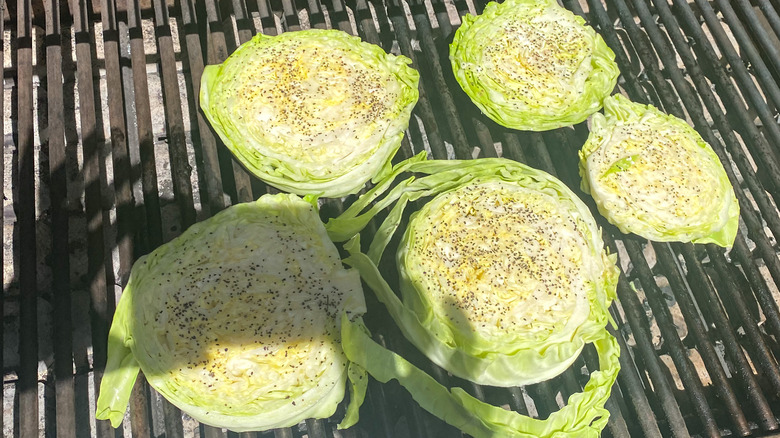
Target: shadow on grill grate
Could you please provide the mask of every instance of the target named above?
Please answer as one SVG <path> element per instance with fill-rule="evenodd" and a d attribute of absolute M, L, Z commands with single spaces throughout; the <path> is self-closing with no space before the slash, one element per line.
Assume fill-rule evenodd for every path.
<path fill-rule="evenodd" d="M 520 132 L 502 128 L 480 114 L 453 79 L 447 48 L 463 14 L 481 12 L 484 1 L 318 0 L 91 1 L 21 0 L 8 6 L 10 21 L 1 22 L 3 71 L 2 117 L 4 185 L 2 339 L 4 436 L 115 436 L 107 422 L 94 420 L 95 393 L 106 361 L 105 342 L 113 308 L 134 260 L 230 204 L 251 200 L 270 190 L 236 163 L 214 135 L 196 103 L 203 66 L 223 61 L 230 52 L 257 32 L 269 34 L 308 28 L 337 28 L 411 58 L 421 75 L 421 95 L 397 161 L 425 149 L 433 158 L 507 157 L 550 172 L 578 191 L 577 154 L 588 133 L 585 123 L 544 133 Z M 775 0 L 565 0 L 562 5 L 585 17 L 615 52 L 622 73 L 618 87 L 634 101 L 652 104 L 693 124 L 724 162 L 742 208 L 739 236 L 730 252 L 713 245 L 651 243 L 622 233 L 603 221 L 606 242 L 619 256 L 623 273 L 613 309 L 623 366 L 608 406 L 612 414 L 605 437 L 777 436 L 780 407 L 780 314 L 778 310 L 780 267 L 776 237 L 780 231 L 777 202 L 780 191 L 780 3 Z M 460 385 L 477 398 L 543 419 L 584 385 L 583 369 L 595 369 L 595 352 L 587 349 L 574 365 L 557 379 L 523 388 L 495 389 L 455 379 L 425 360 L 404 338 L 369 291 L 369 327 L 377 341 L 402 354 L 446 385 Z M 460 433 L 419 408 L 399 385 L 371 382 L 359 425 L 346 431 L 335 430 L 336 420 L 311 420 L 290 429 L 238 434 L 243 437 L 460 437 Z M 195 423 L 138 380 L 127 418 L 116 436 L 221 437 L 238 435 Z M 342 210 L 338 201 L 322 206 L 325 215 Z"/>

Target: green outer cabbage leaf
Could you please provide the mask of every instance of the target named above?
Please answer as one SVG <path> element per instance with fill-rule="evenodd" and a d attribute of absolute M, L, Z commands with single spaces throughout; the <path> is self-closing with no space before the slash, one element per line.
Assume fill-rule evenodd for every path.
<path fill-rule="evenodd" d="M 413 108 L 418 100 L 419 73 L 407 65 L 412 62 L 408 57 L 388 54 L 378 46 L 364 42 L 339 30 L 311 29 L 284 33 L 278 36 L 255 35 L 253 39 L 242 45 L 221 64 L 205 66 L 201 80 L 200 106 L 215 131 L 241 164 L 259 179 L 281 190 L 300 195 L 316 195 L 322 197 L 341 197 L 358 192 L 369 179 L 381 177 L 399 148 Z M 301 164 L 284 157 L 264 154 L 256 149 L 263 148 L 262 124 L 247 115 L 238 119 L 229 116 L 229 106 L 234 93 L 230 87 L 223 84 L 226 78 L 232 77 L 253 55 L 258 48 L 271 47 L 276 39 L 295 39 L 302 42 L 321 41 L 324 48 L 336 46 L 347 50 L 359 56 L 367 66 L 389 70 L 402 88 L 399 100 L 392 103 L 398 115 L 386 123 L 384 134 L 378 144 L 354 144 L 355 149 L 370 149 L 366 160 L 351 168 L 329 168 L 330 175 L 323 177 L 318 177 L 303 169 Z"/>
<path fill-rule="evenodd" d="M 653 106 L 635 103 L 621 95 L 617 94 L 604 100 L 604 115 L 597 113 L 592 118 L 590 135 L 580 151 L 579 173 L 582 178 L 581 189 L 593 197 L 601 214 L 624 233 L 633 233 L 654 241 L 677 241 L 699 243 L 714 243 L 723 247 L 732 247 L 738 229 L 740 208 L 732 186 L 716 153 L 688 123 L 672 115 L 665 114 Z M 597 176 L 595 166 L 591 164 L 594 154 L 615 140 L 617 130 L 629 123 L 641 123 L 650 127 L 655 135 L 663 135 L 671 130 L 686 140 L 674 142 L 678 146 L 692 149 L 699 160 L 694 163 L 673 161 L 672 157 L 662 164 L 665 170 L 671 168 L 683 175 L 690 169 L 702 169 L 717 176 L 717 186 L 707 187 L 702 192 L 697 189 L 697 196 L 707 200 L 705 212 L 708 216 L 698 215 L 690 218 L 676 217 L 676 222 L 634 210 L 630 201 L 620 201 L 621 193 L 612 190 L 600 180 L 615 173 L 627 170 L 640 158 L 641 154 L 631 155 L 616 161 L 607 171 Z M 669 211 L 670 207 L 660 203 L 658 209 L 664 212 Z M 684 191 L 685 187 L 676 184 L 672 190 Z M 617 202 L 621 202 L 622 207 L 612 207 Z M 659 189 L 653 188 L 655 192 L 663 196 Z M 635 183 L 641 187 L 643 181 L 639 180 Z"/>
<path fill-rule="evenodd" d="M 542 131 L 549 130 L 582 122 L 601 108 L 603 99 L 610 94 L 616 85 L 619 72 L 614 53 L 591 27 L 587 26 L 584 19 L 559 6 L 555 0 L 508 0 L 502 3 L 490 2 L 479 16 L 466 15 L 450 46 L 450 59 L 455 78 L 472 101 L 485 115 L 503 126 L 519 130 Z M 482 73 L 484 68 L 483 49 L 490 46 L 490 40 L 486 40 L 485 34 L 495 26 L 493 22 L 503 16 L 551 15 L 560 23 L 566 22 L 573 26 L 581 26 L 586 29 L 586 34 L 592 49 L 590 62 L 592 68 L 579 97 L 567 106 L 552 111 L 546 107 L 539 106 L 520 111 L 514 107 L 515 100 L 506 93 L 506 81 L 493 81 Z"/>
<path fill-rule="evenodd" d="M 263 195 L 255 202 L 233 205 L 209 219 L 194 225 L 177 238 L 138 260 L 132 271 L 130 279 L 117 306 L 109 333 L 107 365 L 101 383 L 96 412 L 97 419 L 109 420 L 115 428 L 121 424 L 139 369 L 143 371 L 150 385 L 183 411 L 202 423 L 230 429 L 235 431 L 260 430 L 292 426 L 307 418 L 324 418 L 332 416 L 345 394 L 345 387 L 349 381 L 350 399 L 345 417 L 338 427 L 347 428 L 357 423 L 359 406 L 364 401 L 367 382 L 365 370 L 358 364 L 348 363 L 339 348 L 330 359 L 336 364 L 327 368 L 320 379 L 333 379 L 322 383 L 318 382 L 304 393 L 296 387 L 278 389 L 290 395 L 290 401 L 298 400 L 298 404 L 271 399 L 266 406 L 260 399 L 252 403 L 256 406 L 233 406 L 230 414 L 221 413 L 213 406 L 206 405 L 189 389 L 180 386 L 167 378 L 169 370 L 161 369 L 152 351 L 159 351 L 164 355 L 165 347 L 157 348 L 162 340 L 145 337 L 147 326 L 155 324 L 146 320 L 138 321 L 147 311 L 146 297 L 161 292 L 152 288 L 142 288 L 150 271 L 156 265 L 164 270 L 163 264 L 173 256 L 179 257 L 187 242 L 205 246 L 211 243 L 210 234 L 233 235 L 235 225 L 261 223 L 273 217 L 283 221 L 284 227 L 309 236 L 310 264 L 321 260 L 340 260 L 336 248 L 328 238 L 318 214 L 315 197 L 300 198 L 291 194 Z M 357 273 L 343 270 L 339 261 L 338 271 L 330 282 L 345 289 L 341 314 L 330 317 L 330 324 L 339 333 L 341 315 L 354 318 L 366 311 Z M 245 239 L 235 239 L 236 249 L 230 249 L 232 254 L 245 246 Z M 271 238 L 263 240 L 262 244 L 275 246 L 284 244 Z M 165 277 L 176 283 L 173 265 Z M 207 269 L 212 261 L 208 260 L 197 265 Z M 240 321 L 228 320 L 224 324 L 235 325 Z M 302 395 L 306 395 L 306 402 L 302 404 Z M 226 296 L 220 303 L 228 301 Z M 179 394 L 189 391 L 190 395 Z M 285 293 L 281 290 L 273 293 Z"/>
<path fill-rule="evenodd" d="M 388 178 L 392 179 L 405 171 L 430 175 L 419 178 L 411 177 L 395 186 L 382 201 L 383 205 L 397 200 L 396 204 L 377 231 L 366 255 L 360 252 L 360 243 L 356 239 L 344 245 L 351 255 L 343 261 L 359 271 L 364 281 L 384 304 L 406 337 L 432 361 L 457 376 L 480 383 L 496 386 L 515 386 L 539 382 L 553 377 L 566 369 L 586 344 L 599 338 L 604 327 L 610 320 L 607 308 L 615 296 L 618 274 L 614 255 L 605 254 L 599 228 L 586 206 L 563 183 L 546 173 L 507 159 L 451 160 L 436 160 L 422 161 L 418 157 L 398 164 Z M 408 278 L 404 266 L 400 266 L 403 301 L 392 291 L 379 273 L 377 266 L 385 247 L 400 223 L 404 206 L 410 201 L 448 191 L 476 181 L 482 181 L 491 179 L 512 182 L 552 194 L 569 206 L 573 214 L 587 225 L 593 256 L 603 258 L 602 283 L 594 285 L 594 290 L 588 292 L 590 312 L 586 321 L 569 336 L 554 342 L 540 341 L 532 343 L 480 346 L 467 350 L 479 350 L 481 346 L 491 350 L 473 353 L 452 343 L 452 337 L 458 338 L 445 323 L 437 319 L 415 287 L 415 279 Z M 378 210 L 371 208 L 361 213 L 370 202 L 389 189 L 389 183 L 384 181 L 365 194 L 349 209 L 340 216 L 329 221 L 325 227 L 333 240 L 342 240 L 354 237 Z M 461 345 L 469 342 L 461 339 Z"/>
<path fill-rule="evenodd" d="M 598 438 L 609 419 L 609 411 L 604 407 L 620 369 L 619 358 L 620 351 L 616 339 L 603 328 L 593 343 L 599 356 L 600 369 L 592 372 L 589 380 L 581 393 L 570 395 L 566 406 L 550 415 L 546 420 L 535 419 L 485 403 L 475 398 L 459 387 L 448 389 L 440 384 L 433 378 L 398 355 L 382 347 L 371 339 L 360 319 L 353 321 L 342 317 L 342 335 L 344 350 L 349 360 L 362 366 L 376 379 L 383 383 L 396 379 L 420 406 L 442 420 L 476 438 Z"/>

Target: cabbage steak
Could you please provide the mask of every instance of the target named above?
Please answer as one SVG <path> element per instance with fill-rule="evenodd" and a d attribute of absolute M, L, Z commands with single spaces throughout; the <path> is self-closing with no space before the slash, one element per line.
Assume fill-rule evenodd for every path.
<path fill-rule="evenodd" d="M 466 15 L 450 46 L 450 58 L 455 78 L 476 106 L 487 116 L 503 126 L 521 130 L 544 131 L 581 122 L 601 108 L 603 99 L 610 94 L 615 86 L 619 72 L 613 52 L 593 29 L 585 24 L 584 19 L 559 6 L 555 0 L 507 0 L 502 3 L 489 2 L 480 16 Z"/>
<path fill-rule="evenodd" d="M 339 197 L 358 192 L 367 181 L 381 174 L 399 148 L 413 108 L 418 98 L 419 73 L 407 65 L 412 62 L 408 58 L 387 53 L 381 48 L 338 30 L 311 29 L 270 36 L 259 34 L 241 46 L 220 65 L 206 66 L 201 81 L 200 105 L 215 131 L 241 164 L 256 177 L 280 190 L 301 195 L 311 194 L 323 197 Z"/>
<path fill-rule="evenodd" d="M 396 378 L 424 408 L 475 437 L 597 437 L 610 414 L 603 408 L 619 370 L 617 341 L 604 328 L 610 320 L 608 307 L 614 297 L 618 275 L 614 256 L 606 253 L 597 224 L 585 205 L 563 183 L 546 173 L 506 159 L 485 159 L 469 161 L 422 161 L 420 157 L 398 165 L 387 179 L 393 179 L 405 171 L 417 174 L 393 186 L 384 180 L 326 226 L 333 240 L 348 240 L 346 264 L 353 266 L 385 306 L 408 340 L 432 361 L 454 375 L 480 384 L 507 387 L 536 383 L 557 376 L 573 363 L 586 344 L 593 343 L 600 356 L 600 369 L 593 372 L 583 392 L 571 396 L 566 407 L 540 421 L 478 401 L 459 388 L 447 389 L 404 359 L 373 342 L 358 321 L 343 320 L 342 333 L 346 355 L 382 382 Z M 410 217 L 394 259 L 400 276 L 400 297 L 392 290 L 377 268 L 384 250 L 403 221 L 403 211 L 410 201 L 433 197 Z M 368 220 L 390 203 L 395 203 L 364 254 L 357 234 Z M 386 190 L 386 196 L 369 207 Z"/>
<path fill-rule="evenodd" d="M 357 318 L 366 311 L 358 272 L 343 268 L 337 249 L 329 240 L 312 198 L 302 199 L 292 194 L 265 195 L 255 202 L 235 205 L 192 227 L 177 238 L 136 261 L 115 313 L 109 336 L 107 364 L 97 404 L 97 418 L 110 420 L 114 428 L 121 424 L 139 368 L 153 388 L 181 410 L 202 423 L 236 431 L 263 430 L 294 425 L 305 419 L 331 417 L 344 396 L 349 379 L 352 395 L 342 427 L 354 425 L 365 391 L 366 378 L 361 368 L 349 362 L 341 348 L 340 317 Z"/>
<path fill-rule="evenodd" d="M 679 118 L 665 114 L 651 106 L 634 103 L 619 94 L 605 100 L 605 115 L 595 114 L 592 120 L 591 132 L 580 152 L 580 169 L 583 190 L 592 195 L 601 214 L 625 233 L 633 233 L 654 241 L 677 241 L 699 243 L 714 243 L 724 247 L 731 247 L 736 237 L 739 218 L 739 205 L 732 186 L 718 157 L 712 149 L 691 126 Z"/>

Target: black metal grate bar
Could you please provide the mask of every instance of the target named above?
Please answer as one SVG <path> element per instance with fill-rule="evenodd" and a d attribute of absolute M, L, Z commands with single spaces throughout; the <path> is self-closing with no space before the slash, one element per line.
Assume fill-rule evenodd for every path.
<path fill-rule="evenodd" d="M 734 365 L 731 369 L 737 373 L 739 378 L 744 382 L 745 390 L 749 394 L 761 419 L 761 426 L 767 430 L 774 430 L 778 427 L 777 422 L 769 407 L 764 404 L 765 399 L 758 382 L 750 370 L 750 366 L 744 352 L 734 334 L 734 330 L 717 300 L 716 294 L 712 285 L 696 255 L 693 246 L 689 245 L 677 245 L 677 251 L 682 254 L 689 269 L 689 280 L 693 286 L 692 290 L 698 302 L 705 307 L 702 311 L 707 313 L 717 329 L 722 340 L 722 344 L 729 359 Z"/>
<path fill-rule="evenodd" d="M 780 140 L 780 128 L 773 121 L 773 115 L 751 77 L 743 60 L 734 48 L 724 31 L 719 19 L 707 2 L 697 3 L 709 31 L 713 36 L 719 49 L 725 56 L 734 74 L 742 92 L 747 96 L 749 109 L 756 111 L 772 141 L 776 143 Z M 689 4 L 678 0 L 674 0 L 675 9 L 686 21 L 686 33 L 691 33 L 697 43 L 696 48 L 704 52 L 709 61 L 715 63 L 710 67 L 716 76 L 722 68 L 718 61 L 711 44 L 701 31 L 702 27 L 696 18 Z M 736 110 L 740 111 L 742 107 L 740 103 Z M 727 90 L 726 95 L 730 98 Z"/>
<path fill-rule="evenodd" d="M 640 304 L 632 291 L 624 281 L 620 283 L 618 289 L 620 303 L 624 308 L 636 341 L 641 348 L 642 361 L 647 366 L 657 394 L 660 398 L 659 403 L 666 417 L 673 436 L 689 436 L 679 407 L 675 399 L 668 381 L 660 368 L 652 346 L 642 313 Z M 601 4 L 592 0 L 589 4 L 599 21 L 599 26 L 602 31 L 608 44 L 613 44 L 617 43 L 617 37 L 611 29 L 611 24 Z M 632 88 L 637 94 L 630 97 L 646 102 L 647 96 L 643 90 L 637 83 L 636 76 L 628 74 L 627 82 L 636 84 Z M 617 56 L 618 61 L 622 72 L 631 71 L 631 63 L 626 56 Z M 614 243 L 610 246 L 614 248 Z"/>
<path fill-rule="evenodd" d="M 620 359 L 621 369 L 618 380 L 624 398 L 630 400 L 630 404 L 620 408 L 622 413 L 626 413 L 632 408 L 637 420 L 637 424 L 633 427 L 641 429 L 642 435 L 651 438 L 657 438 L 662 436 L 661 432 L 657 423 L 657 419 L 644 390 L 642 379 L 638 373 L 636 364 L 630 354 L 625 354 L 621 353 Z M 617 339 L 622 352 L 631 352 L 623 336 L 619 333 L 611 332 Z M 613 313 L 613 318 L 622 326 L 620 316 Z M 612 406 L 607 406 L 612 411 Z M 616 435 L 613 431 L 613 436 Z"/>
<path fill-rule="evenodd" d="M 137 0 L 127 2 L 127 15 L 133 85 L 133 91 L 137 145 L 132 145 L 137 148 L 141 173 L 141 180 L 143 201 L 142 206 L 145 214 L 137 217 L 141 234 L 141 239 L 145 246 L 141 248 L 141 252 L 146 253 L 152 248 L 159 246 L 163 242 L 162 227 L 162 222 L 156 163 L 154 152 L 154 140 L 148 82 L 146 72 L 146 57 L 144 48 L 143 33 Z"/>
<path fill-rule="evenodd" d="M 170 170 L 173 188 L 173 195 L 177 205 L 180 229 L 185 229 L 195 222 L 195 213 L 193 195 L 190 178 L 190 167 L 187 156 L 184 126 L 177 74 L 174 67 L 176 61 L 172 39 L 172 30 L 170 26 L 168 10 L 162 0 L 153 0 L 153 20 L 155 27 L 155 43 L 160 58 L 158 67 L 160 72 L 163 100 L 166 113 L 166 139 L 170 164 Z M 152 406 L 152 415 L 162 415 L 162 424 L 165 435 L 172 438 L 183 438 L 183 432 L 180 409 L 163 399 L 160 407 Z"/>
<path fill-rule="evenodd" d="M 437 119 L 436 114 L 443 115 L 443 112 L 434 110 L 432 99 L 428 97 L 428 91 L 429 87 L 422 85 L 420 88 L 420 93 L 418 102 L 419 108 L 414 110 L 423 121 L 433 157 L 442 159 L 448 156 L 445 144 L 442 136 L 447 134 L 442 133 L 440 126 L 448 126 Z M 413 52 L 411 45 L 411 41 L 408 35 L 409 31 L 404 20 L 399 15 L 395 14 L 392 20 L 397 35 L 401 53 L 405 55 L 411 59 L 413 68 L 420 70 L 419 62 Z M 375 5 L 375 10 L 383 10 L 384 6 L 380 4 Z M 427 83 L 427 78 L 421 77 L 420 81 L 423 85 Z"/>
<path fill-rule="evenodd" d="M 208 48 L 208 58 L 209 64 L 218 64 L 224 61 L 230 53 L 226 36 L 216 3 L 213 1 L 205 1 L 206 14 L 206 18 L 209 28 L 209 34 L 210 44 Z M 236 202 L 247 202 L 253 199 L 250 177 L 237 161 L 231 161 L 236 190 Z M 231 49 L 235 49 L 235 44 L 231 44 Z"/>
<path fill-rule="evenodd" d="M 54 343 L 55 369 L 56 433 L 58 437 L 65 438 L 75 437 L 75 404 L 73 372 L 72 368 L 73 360 L 71 331 L 72 327 L 71 319 L 70 274 L 68 232 L 69 228 L 67 206 L 60 203 L 52 203 L 50 208 L 52 227 L 60 231 L 52 236 L 51 244 L 53 293 L 54 297 Z M 63 92 L 62 82 L 52 79 L 62 77 L 61 18 L 59 1 L 50 1 L 46 10 L 46 27 L 47 42 L 46 46 L 49 167 L 50 195 L 51 199 L 67 199 L 67 188 Z"/>
<path fill-rule="evenodd" d="M 178 204 L 182 229 L 186 229 L 196 221 L 192 188 L 190 179 L 191 167 L 188 161 L 184 124 L 178 79 L 176 69 L 176 58 L 171 33 L 168 9 L 162 0 L 153 0 L 155 31 L 160 59 L 159 65 L 163 87 L 163 96 L 166 113 L 166 131 L 169 148 L 174 195 Z"/>
<path fill-rule="evenodd" d="M 770 74 L 773 69 L 775 80 L 780 72 L 780 50 L 771 39 L 770 34 L 765 31 L 759 19 L 750 2 L 742 0 L 738 0 L 736 3 L 738 10 L 738 16 L 745 21 L 750 32 L 751 39 L 757 43 L 763 59 L 767 60 L 772 69 L 770 69 Z M 765 19 L 770 19 L 773 15 L 776 19 L 777 15 L 771 5 L 766 5 L 765 12 Z"/>
<path fill-rule="evenodd" d="M 85 207 L 86 215 L 88 256 L 87 267 L 90 295 L 90 329 L 92 336 L 94 373 L 92 380 L 94 387 L 99 387 L 106 358 L 105 339 L 107 338 L 109 319 L 108 285 L 114 283 L 108 280 L 114 276 L 106 269 L 103 228 L 105 223 L 102 208 L 102 181 L 106 178 L 100 162 L 101 153 L 97 143 L 102 142 L 102 133 L 98 131 L 98 126 L 102 127 L 102 119 L 98 119 L 96 108 L 96 98 L 97 90 L 94 83 L 92 52 L 89 7 L 84 1 L 74 2 L 74 31 L 76 42 L 76 52 L 78 92 L 81 114 L 81 126 L 83 157 L 83 174 L 85 189 Z M 104 421 L 97 421 L 95 435 L 102 438 L 107 437 L 111 434 L 110 425 Z M 89 364 L 86 348 L 73 358 L 77 368 L 82 367 L 88 368 Z M 84 426 L 91 424 L 87 421 Z"/>
<path fill-rule="evenodd" d="M 5 172 L 6 159 L 4 146 L 2 156 L 0 159 L 0 176 L 5 182 L 6 170 Z M 5 272 L 6 260 L 4 249 L 0 254 L 0 260 L 4 268 L 0 275 L 0 279 L 3 279 L 3 285 L 5 285 Z M 0 92 L 0 112 L 5 113 L 5 107 L 6 103 L 5 94 Z M 4 213 L 0 218 L 0 224 L 3 230 L 3 241 L 5 247 L 5 232 L 6 221 Z M 5 315 L 6 304 L 5 293 L 2 300 L 0 298 L 0 314 Z M 0 137 L 4 137 L 5 129 L 5 120 L 4 116 L 0 121 Z M 0 20 L 0 35 L 5 35 L 5 19 Z M 5 364 L 5 347 L 0 350 L 0 364 Z M 5 60 L 5 43 L 0 46 L 0 59 Z M 5 333 L 4 324 L 0 324 L 0 339 L 5 339 Z M 0 428 L 5 431 L 5 415 L 0 420 Z M 3 79 L 5 75 L 5 62 L 0 67 Z M 5 8 L 0 6 L 0 12 L 5 13 Z"/>
<path fill-rule="evenodd" d="M 758 5 L 765 18 L 773 31 L 775 36 L 780 35 L 780 16 L 774 6 L 767 0 L 758 0 Z M 759 28 L 753 32 L 759 33 L 763 33 L 763 29 Z"/>
<path fill-rule="evenodd" d="M 449 141 L 453 146 L 455 157 L 461 159 L 470 158 L 472 151 L 469 145 L 464 127 L 456 108 L 451 91 L 447 86 L 437 50 L 424 15 L 416 8 L 416 14 L 413 13 L 413 20 L 417 30 L 422 53 L 421 57 L 416 56 L 413 51 L 409 34 L 409 26 L 400 3 L 394 1 L 388 7 L 388 15 L 396 31 L 403 54 L 413 59 L 413 67 L 417 68 L 425 78 L 424 86 L 434 92 L 438 100 L 433 110 L 440 113 L 444 120 L 444 124 L 449 127 Z"/>
<path fill-rule="evenodd" d="M 667 379 L 666 374 L 661 366 L 660 359 L 656 356 L 655 349 L 652 344 L 650 330 L 645 319 L 644 311 L 634 291 L 622 277 L 618 287 L 618 298 L 623 307 L 640 354 L 642 362 L 652 381 L 657 402 L 666 418 L 667 425 L 673 437 L 690 437 L 680 407 L 677 402 L 670 383 Z"/>
<path fill-rule="evenodd" d="M 17 50 L 17 157 L 18 191 L 19 198 L 17 215 L 19 238 L 27 242 L 19 251 L 20 270 L 19 275 L 20 301 L 19 321 L 20 327 L 19 354 L 20 361 L 18 390 L 19 394 L 19 409 L 26 413 L 20 417 L 20 436 L 24 438 L 38 436 L 38 421 L 37 345 L 38 347 L 36 245 L 35 178 L 33 116 L 33 93 L 32 72 L 33 60 L 31 3 L 26 0 L 18 0 L 17 5 L 17 24 L 16 28 Z"/>
<path fill-rule="evenodd" d="M 645 259 L 640 244 L 634 240 L 628 239 L 624 242 L 631 260 L 638 274 L 641 284 L 660 329 L 666 347 L 669 351 L 676 368 L 685 387 L 688 396 L 703 427 L 703 433 L 708 436 L 715 437 L 720 435 L 712 409 L 707 402 L 702 383 L 695 371 L 688 357 L 687 350 L 680 339 L 665 300 Z M 737 408 L 736 412 L 732 411 L 732 415 L 744 423 L 742 412 Z M 720 389 L 730 395 L 731 389 L 727 386 Z M 738 422 L 737 426 L 745 426 Z"/>
<path fill-rule="evenodd" d="M 776 362 L 764 341 L 756 322 L 751 316 L 743 300 L 734 295 L 739 288 L 731 277 L 727 276 L 728 268 L 728 263 L 722 253 L 716 248 L 708 246 L 707 251 L 715 265 L 720 282 L 715 283 L 721 285 L 720 292 L 721 300 L 729 305 L 724 306 L 730 311 L 732 318 L 739 322 L 743 330 L 748 334 L 748 338 L 751 342 L 751 357 L 756 365 L 764 371 L 764 376 L 774 388 L 776 388 L 777 370 Z"/>
<path fill-rule="evenodd" d="M 127 282 L 133 261 L 134 213 L 134 202 L 131 188 L 129 155 L 128 151 L 123 86 L 120 68 L 119 35 L 115 6 L 112 1 L 102 0 L 102 19 L 108 107 L 109 112 L 110 138 L 112 149 L 111 154 L 113 165 L 114 180 L 113 185 L 117 218 L 117 234 L 116 239 L 119 256 L 118 280 L 122 286 Z"/>
<path fill-rule="evenodd" d="M 735 428 L 740 435 L 749 435 L 750 427 L 739 403 L 737 396 L 733 390 L 713 344 L 707 336 L 706 327 L 696 311 L 695 305 L 689 294 L 685 293 L 687 287 L 673 255 L 667 244 L 653 244 L 653 248 L 671 284 L 673 291 L 677 292 L 675 298 L 685 318 L 687 328 L 694 333 L 697 348 L 701 355 L 709 375 L 718 390 L 718 398 L 725 404 Z M 758 409 L 768 411 L 768 403 L 751 375 L 748 384 Z M 770 428 L 778 426 L 771 418 L 763 417 L 765 427 Z"/>
<path fill-rule="evenodd" d="M 745 53 L 754 70 L 754 74 L 757 78 L 767 98 L 767 102 L 775 108 L 780 108 L 780 89 L 775 78 L 773 78 L 764 60 L 744 26 L 729 2 L 721 0 L 716 0 L 719 11 L 723 15 L 739 45 L 741 50 Z M 747 20 L 748 24 L 753 30 L 752 35 L 758 37 L 772 65 L 777 67 L 780 59 L 776 58 L 778 51 L 768 39 L 768 34 L 760 29 L 755 15 L 748 4 L 746 9 L 743 0 L 736 0 Z M 698 2 L 701 8 L 702 2 Z"/>

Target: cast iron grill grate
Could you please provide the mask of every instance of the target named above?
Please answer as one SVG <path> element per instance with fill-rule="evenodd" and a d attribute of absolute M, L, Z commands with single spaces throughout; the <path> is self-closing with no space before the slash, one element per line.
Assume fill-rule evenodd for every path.
<path fill-rule="evenodd" d="M 94 396 L 105 362 L 105 341 L 113 307 L 135 259 L 181 232 L 184 228 L 236 202 L 250 201 L 269 190 L 232 161 L 195 104 L 203 65 L 222 62 L 233 49 L 257 32 L 271 34 L 311 27 L 338 28 L 412 59 L 421 76 L 421 96 L 397 160 L 425 149 L 435 158 L 507 157 L 553 173 L 577 191 L 576 151 L 588 135 L 586 124 L 542 133 L 508 131 L 479 114 L 451 76 L 447 49 L 462 14 L 481 12 L 485 0 L 222 0 L 19 1 L 8 5 L 9 20 L 1 21 L 3 72 L 4 195 L 3 396 L 2 428 L 6 436 L 38 437 L 109 436 L 225 437 L 237 435 L 194 423 L 139 381 L 123 428 L 115 432 L 106 422 L 94 422 Z M 622 351 L 622 369 L 608 406 L 612 414 L 605 437 L 779 436 L 780 394 L 780 315 L 778 308 L 780 214 L 776 206 L 780 187 L 780 18 L 777 0 L 565 0 L 562 5 L 585 17 L 614 49 L 622 73 L 618 88 L 637 102 L 651 103 L 690 122 L 712 146 L 726 166 L 742 207 L 740 233 L 732 251 L 706 245 L 652 243 L 621 234 L 602 220 L 607 244 L 619 254 L 623 273 L 613 314 Z M 367 290 L 371 316 L 366 320 L 377 340 L 409 358 L 444 384 L 461 386 L 480 399 L 543 418 L 580 389 L 596 360 L 588 349 L 569 371 L 549 382 L 507 390 L 478 386 L 452 377 L 430 363 L 406 341 Z M 461 434 L 420 409 L 399 385 L 371 383 L 359 426 L 343 432 L 334 429 L 338 419 L 309 420 L 295 428 L 239 435 L 243 437 L 455 437 Z M 336 202 L 323 206 L 324 214 L 334 214 L 342 207 Z"/>

